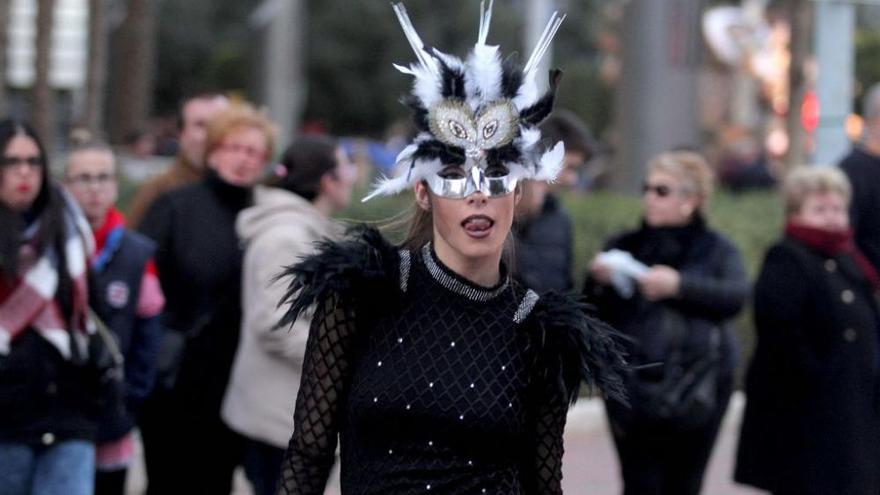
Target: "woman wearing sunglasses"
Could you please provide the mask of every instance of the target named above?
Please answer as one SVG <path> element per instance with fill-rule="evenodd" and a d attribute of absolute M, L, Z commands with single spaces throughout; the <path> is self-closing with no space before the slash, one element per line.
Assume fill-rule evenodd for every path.
<path fill-rule="evenodd" d="M 619 458 L 626 494 L 668 494 L 683 495 L 699 493 L 704 471 L 730 395 L 737 353 L 730 320 L 740 311 L 748 294 L 748 281 L 740 254 L 732 243 L 708 227 L 704 215 L 712 187 L 712 174 L 705 160 L 694 152 L 662 152 L 650 162 L 642 196 L 643 214 L 641 227 L 610 239 L 605 251 L 618 250 L 640 269 L 625 272 L 602 254 L 591 262 L 584 292 L 599 311 L 599 316 L 633 339 L 630 353 L 634 371 L 626 382 L 632 408 L 627 408 L 615 401 L 605 401 Z M 637 290 L 622 290 L 627 278 Z"/>
<path fill-rule="evenodd" d="M 423 48 L 401 4 L 393 6 L 421 62 L 400 70 L 417 78 L 412 101 L 421 133 L 399 158 L 400 175 L 381 182 L 369 197 L 415 188 L 416 213 L 405 241 L 399 246 L 390 245 L 374 230 L 364 230 L 351 241 L 324 244 L 320 252 L 291 267 L 286 325 L 316 302 L 294 415 L 295 427 L 282 468 L 282 494 L 323 494 L 338 440 L 341 444 L 341 490 L 343 494 L 477 493 L 502 494 L 561 493 L 562 436 L 567 410 L 583 379 L 619 395 L 624 362 L 609 328 L 583 314 L 583 306 L 572 299 L 554 294 L 539 295 L 511 281 L 504 256 L 522 179 L 551 180 L 563 164 L 561 144 L 545 152 L 536 126 L 551 110 L 552 96 L 536 91 L 534 70 L 541 51 L 539 46 L 525 70 L 502 64 L 497 47 L 485 45 L 491 8 L 481 18 L 479 41 L 467 61 Z M 558 24 L 555 17 L 545 41 L 549 41 Z"/>

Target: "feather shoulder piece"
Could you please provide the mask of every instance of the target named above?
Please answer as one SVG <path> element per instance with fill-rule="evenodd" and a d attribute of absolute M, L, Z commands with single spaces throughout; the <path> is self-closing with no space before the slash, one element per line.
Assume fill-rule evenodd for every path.
<path fill-rule="evenodd" d="M 526 323 L 539 345 L 540 361 L 546 363 L 547 378 L 557 380 L 559 386 L 572 404 L 576 401 L 582 382 L 594 391 L 598 389 L 604 396 L 626 404 L 627 400 L 624 379 L 629 370 L 624 343 L 628 338 L 607 324 L 589 315 L 590 306 L 573 296 L 550 292 L 541 296 Z"/>
<path fill-rule="evenodd" d="M 359 226 L 349 230 L 342 241 L 323 240 L 319 242 L 317 252 L 285 268 L 277 279 L 289 279 L 288 286 L 279 306 L 289 305 L 278 327 L 288 327 L 308 308 L 333 292 L 345 298 L 361 299 L 368 293 L 385 305 L 398 296 L 399 288 L 401 256 L 397 247 L 385 240 L 379 231 L 372 227 Z"/>

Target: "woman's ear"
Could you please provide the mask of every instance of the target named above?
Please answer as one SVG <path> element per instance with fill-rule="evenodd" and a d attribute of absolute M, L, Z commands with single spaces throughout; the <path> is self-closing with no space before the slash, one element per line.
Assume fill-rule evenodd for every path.
<path fill-rule="evenodd" d="M 518 182 L 515 188 L 514 193 L 514 206 L 517 206 L 520 202 L 523 196 L 524 192 L 524 187 L 522 182 Z"/>
<path fill-rule="evenodd" d="M 426 211 L 431 211 L 431 205 L 429 189 L 424 181 L 420 181 L 415 184 L 414 189 L 415 199 L 420 208 Z"/>

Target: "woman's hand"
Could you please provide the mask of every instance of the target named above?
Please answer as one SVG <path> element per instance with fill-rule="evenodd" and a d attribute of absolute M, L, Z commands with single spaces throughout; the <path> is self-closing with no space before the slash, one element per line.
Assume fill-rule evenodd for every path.
<path fill-rule="evenodd" d="M 598 257 L 594 257 L 589 264 L 589 272 L 591 277 L 596 281 L 602 285 L 611 285 L 612 270 L 607 264 L 599 262 Z"/>
<path fill-rule="evenodd" d="M 668 266 L 662 265 L 655 265 L 646 273 L 638 278 L 640 291 L 645 298 L 650 301 L 656 301 L 671 298 L 677 296 L 680 288 L 681 277 L 678 271 Z"/>

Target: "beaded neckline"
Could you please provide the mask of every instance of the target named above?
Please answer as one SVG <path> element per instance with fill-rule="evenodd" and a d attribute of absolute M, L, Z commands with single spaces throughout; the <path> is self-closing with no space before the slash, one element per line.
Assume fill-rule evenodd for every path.
<path fill-rule="evenodd" d="M 509 285 L 509 278 L 503 263 L 501 269 L 501 280 L 493 287 L 482 287 L 460 276 L 444 265 L 436 257 L 430 242 L 423 246 L 421 256 L 430 275 L 443 287 L 468 299 L 479 302 L 485 302 L 495 298 L 507 289 Z"/>

